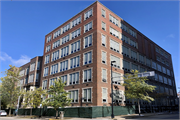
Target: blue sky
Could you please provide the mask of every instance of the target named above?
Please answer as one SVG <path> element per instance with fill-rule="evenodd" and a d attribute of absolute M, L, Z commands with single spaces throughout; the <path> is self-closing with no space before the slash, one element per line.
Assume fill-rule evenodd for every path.
<path fill-rule="evenodd" d="M 11 64 L 19 67 L 20 66 L 28 62 L 29 62 L 30 58 L 43 55 L 44 41 L 46 33 L 47 34 L 84 9 L 94 2 L 94 1 L 35 1 L 32 2 L 28 1 L 7 1 L 0 1 L 1 7 L 1 20 L 0 52 L 0 71 L 4 71 L 4 70 L 9 68 L 8 65 Z M 179 58 L 179 10 L 179 5 L 180 5 L 178 1 L 99 1 L 122 18 L 153 41 L 170 53 L 172 56 L 174 70 L 176 82 L 176 86 L 180 87 L 180 74 L 179 67 L 180 69 Z M 4 76 L 1 73 L 0 77 Z"/>

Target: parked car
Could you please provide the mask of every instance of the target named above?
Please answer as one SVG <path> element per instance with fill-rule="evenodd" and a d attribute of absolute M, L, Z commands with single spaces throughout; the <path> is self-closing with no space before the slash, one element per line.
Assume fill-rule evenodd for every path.
<path fill-rule="evenodd" d="M 4 110 L 0 110 L 0 115 L 3 116 L 7 116 L 7 112 Z"/>

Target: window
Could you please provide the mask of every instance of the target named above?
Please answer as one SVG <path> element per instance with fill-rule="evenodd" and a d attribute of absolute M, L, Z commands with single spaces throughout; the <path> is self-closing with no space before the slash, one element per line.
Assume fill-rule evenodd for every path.
<path fill-rule="evenodd" d="M 110 34 L 118 38 L 119 38 L 119 34 L 117 30 L 116 30 L 111 27 L 110 28 Z"/>
<path fill-rule="evenodd" d="M 67 46 L 61 49 L 61 58 L 67 56 L 69 53 L 69 46 Z"/>
<path fill-rule="evenodd" d="M 163 57 L 164 55 L 164 53 L 162 49 L 160 49 L 160 53 Z"/>
<path fill-rule="evenodd" d="M 20 79 L 20 86 L 23 86 L 24 82 L 23 78 L 21 81 Z"/>
<path fill-rule="evenodd" d="M 46 48 L 46 51 L 44 52 L 49 52 L 50 50 L 50 46 L 49 44 Z"/>
<path fill-rule="evenodd" d="M 129 34 L 134 37 L 136 37 L 136 34 L 133 30 L 129 29 Z"/>
<path fill-rule="evenodd" d="M 164 87 L 160 86 L 160 93 L 164 93 Z"/>
<path fill-rule="evenodd" d="M 75 73 L 69 74 L 69 85 L 76 84 L 80 83 L 79 82 L 79 72 L 77 72 Z"/>
<path fill-rule="evenodd" d="M 75 31 L 71 33 L 72 39 L 76 38 L 76 37 L 80 36 L 80 31 L 81 29 L 80 28 Z"/>
<path fill-rule="evenodd" d="M 123 65 L 122 69 L 130 72 L 130 63 L 128 61 L 124 60 L 123 61 Z"/>
<path fill-rule="evenodd" d="M 86 32 L 92 29 L 92 22 L 89 23 L 84 26 L 85 27 L 84 31 L 85 30 L 84 32 Z"/>
<path fill-rule="evenodd" d="M 67 25 L 63 27 L 63 33 L 64 33 L 70 29 L 70 23 L 68 24 Z"/>
<path fill-rule="evenodd" d="M 42 84 L 42 89 L 44 89 L 42 90 L 47 89 L 47 80 L 44 80 Z"/>
<path fill-rule="evenodd" d="M 155 47 L 156 52 L 159 53 L 159 48 L 157 47 Z"/>
<path fill-rule="evenodd" d="M 137 52 L 131 50 L 131 58 L 137 61 Z"/>
<path fill-rule="evenodd" d="M 170 71 L 171 70 L 167 69 L 167 75 L 171 76 L 170 75 Z"/>
<path fill-rule="evenodd" d="M 121 103 L 123 99 L 123 91 L 119 90 L 113 90 L 113 102 L 117 103 Z"/>
<path fill-rule="evenodd" d="M 56 64 L 51 66 L 51 75 L 57 73 L 58 71 L 58 63 Z"/>
<path fill-rule="evenodd" d="M 29 73 L 29 67 L 27 68 L 26 69 L 25 75 L 28 75 Z"/>
<path fill-rule="evenodd" d="M 61 79 L 63 83 L 65 83 L 66 86 L 67 84 L 67 75 L 63 75 L 65 76 L 61 76 Z"/>
<path fill-rule="evenodd" d="M 107 73 L 106 69 L 102 69 L 102 81 L 105 82 L 107 81 Z"/>
<path fill-rule="evenodd" d="M 116 77 L 114 78 L 113 79 L 113 84 L 114 84 L 121 85 L 119 84 L 123 81 L 119 81 L 121 80 L 121 77 L 117 77 L 122 75 L 121 74 L 114 72 L 112 72 L 112 77 Z"/>
<path fill-rule="evenodd" d="M 160 62 L 161 62 L 161 58 L 158 56 L 156 56 L 156 60 Z"/>
<path fill-rule="evenodd" d="M 19 74 L 20 76 L 24 76 L 24 74 L 25 70 L 21 70 Z"/>
<path fill-rule="evenodd" d="M 103 17 L 105 18 L 106 14 L 105 15 L 105 10 L 103 8 L 101 11 Z"/>
<path fill-rule="evenodd" d="M 103 21 L 102 23 L 102 29 L 105 30 L 106 30 L 106 25 Z"/>
<path fill-rule="evenodd" d="M 72 103 L 74 103 L 78 102 L 78 90 L 72 90 L 74 91 L 69 91 L 69 98 L 72 99 Z"/>
<path fill-rule="evenodd" d="M 169 62 L 167 61 L 165 61 L 165 63 L 168 67 L 169 66 Z"/>
<path fill-rule="evenodd" d="M 35 63 L 32 63 L 30 66 L 30 72 L 35 70 Z"/>
<path fill-rule="evenodd" d="M 84 55 L 84 65 L 92 63 L 92 52 L 91 51 L 86 53 Z"/>
<path fill-rule="evenodd" d="M 48 74 L 48 67 L 44 68 L 44 76 L 47 76 Z"/>
<path fill-rule="evenodd" d="M 110 49 L 115 51 L 119 53 L 119 47 L 120 47 L 118 42 L 115 41 L 111 39 L 110 42 Z"/>
<path fill-rule="evenodd" d="M 39 73 L 36 73 L 36 82 L 40 81 L 39 80 Z"/>
<path fill-rule="evenodd" d="M 145 72 L 145 68 L 140 67 L 140 72 Z"/>
<path fill-rule="evenodd" d="M 122 34 L 122 39 L 120 39 L 126 43 L 130 43 L 128 41 L 128 37 Z"/>
<path fill-rule="evenodd" d="M 164 83 L 167 84 L 168 84 L 167 78 L 165 76 L 164 78 Z"/>
<path fill-rule="evenodd" d="M 85 37 L 84 42 L 84 48 L 88 47 L 92 45 L 92 35 L 88 35 L 90 36 Z"/>
<path fill-rule="evenodd" d="M 60 35 L 61 33 L 61 29 L 60 29 L 54 33 L 53 38 L 54 39 Z"/>
<path fill-rule="evenodd" d="M 172 82 L 171 79 L 168 78 L 168 84 L 172 86 Z"/>
<path fill-rule="evenodd" d="M 46 43 L 50 42 L 51 40 L 51 35 L 47 37 L 47 42 Z"/>
<path fill-rule="evenodd" d="M 80 16 L 73 21 L 72 22 L 72 27 L 73 27 L 81 23 L 81 16 Z"/>
<path fill-rule="evenodd" d="M 54 61 L 58 59 L 59 59 L 59 50 L 58 50 L 54 52 L 53 51 L 52 57 L 52 61 Z"/>
<path fill-rule="evenodd" d="M 89 70 L 84 70 L 84 82 L 90 82 L 91 80 L 91 75 L 92 77 L 91 73 L 91 69 L 87 69 Z"/>
<path fill-rule="evenodd" d="M 92 15 L 92 9 L 88 11 L 87 11 L 84 16 L 85 18 L 84 17 L 85 20 L 91 17 Z"/>
<path fill-rule="evenodd" d="M 49 63 L 49 59 L 50 55 L 46 55 L 48 56 L 45 56 L 45 63 L 43 64 L 45 64 Z"/>
<path fill-rule="evenodd" d="M 80 50 L 80 40 L 71 44 L 71 53 L 72 53 L 76 52 Z"/>
<path fill-rule="evenodd" d="M 164 55 L 167 59 L 169 57 L 167 53 L 164 53 Z"/>
<path fill-rule="evenodd" d="M 105 46 L 106 46 L 106 36 L 104 35 L 102 35 L 102 45 Z"/>
<path fill-rule="evenodd" d="M 171 89 L 169 89 L 171 97 L 172 95 L 173 97 L 173 90 Z"/>
<path fill-rule="evenodd" d="M 162 70 L 165 75 L 166 73 L 166 68 L 164 67 L 162 67 Z"/>
<path fill-rule="evenodd" d="M 119 58 L 115 56 L 111 55 L 111 61 L 115 61 L 117 62 L 113 63 L 113 66 L 119 68 L 120 68 L 120 58 Z"/>
<path fill-rule="evenodd" d="M 25 80 L 25 84 L 29 83 L 28 82 L 28 77 L 26 77 Z"/>
<path fill-rule="evenodd" d="M 37 70 L 40 70 L 40 63 L 42 62 L 38 61 L 37 66 Z"/>
<path fill-rule="evenodd" d="M 107 102 L 107 88 L 102 88 L 102 96 L 103 102 Z"/>
<path fill-rule="evenodd" d="M 71 68 L 74 68 L 79 67 L 80 57 L 78 56 L 70 59 L 70 64 Z"/>
<path fill-rule="evenodd" d="M 61 62 L 60 63 L 60 72 L 63 71 L 68 70 L 68 60 Z"/>
<path fill-rule="evenodd" d="M 132 64 L 132 69 L 134 70 L 138 70 L 138 65 Z"/>
<path fill-rule="evenodd" d="M 130 39 L 130 45 L 136 48 L 137 48 L 136 43 L 136 42 Z"/>
<path fill-rule="evenodd" d="M 144 64 L 145 63 L 144 60 L 144 56 L 140 55 L 139 56 L 139 62 Z"/>
<path fill-rule="evenodd" d="M 161 71 L 161 67 L 158 63 L 157 65 L 158 71 L 162 72 Z"/>
<path fill-rule="evenodd" d="M 122 54 L 128 57 L 129 57 L 129 48 L 128 48 L 124 46 L 122 46 Z"/>
<path fill-rule="evenodd" d="M 106 52 L 102 51 L 102 63 L 106 64 Z"/>
<path fill-rule="evenodd" d="M 162 82 L 163 84 L 163 78 L 160 74 L 159 76 L 159 82 Z"/>
<path fill-rule="evenodd" d="M 121 29 L 127 32 L 128 32 L 128 27 L 122 23 L 121 24 Z"/>
<path fill-rule="evenodd" d="M 156 67 L 156 63 L 152 61 L 152 68 L 157 69 Z"/>
<path fill-rule="evenodd" d="M 62 38 L 62 44 L 63 44 L 69 41 L 69 33 L 68 35 Z"/>
<path fill-rule="evenodd" d="M 29 76 L 29 80 L 28 83 L 30 83 L 34 81 L 34 74 L 32 74 Z"/>
<path fill-rule="evenodd" d="M 119 22 L 116 18 L 111 15 L 110 16 L 110 22 L 111 22 L 117 26 L 118 26 L 118 22 Z"/>
<path fill-rule="evenodd" d="M 158 75 L 159 74 L 155 73 L 155 80 L 158 81 Z"/>
<path fill-rule="evenodd" d="M 147 57 L 146 59 L 146 65 L 150 67 L 151 65 L 150 61 Z"/>
<path fill-rule="evenodd" d="M 91 102 L 91 88 L 87 88 L 89 89 L 83 89 L 83 99 L 84 97 L 83 102 Z"/>
<path fill-rule="evenodd" d="M 51 86 L 55 86 L 55 80 L 56 82 L 57 78 L 52 78 L 51 80 L 50 78 L 49 84 L 49 88 Z"/>
<path fill-rule="evenodd" d="M 167 87 L 165 87 L 165 91 L 167 95 L 169 95 L 169 91 Z"/>

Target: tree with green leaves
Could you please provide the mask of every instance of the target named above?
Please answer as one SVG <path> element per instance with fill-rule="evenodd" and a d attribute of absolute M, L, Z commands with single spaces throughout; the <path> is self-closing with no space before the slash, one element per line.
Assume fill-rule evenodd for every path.
<path fill-rule="evenodd" d="M 16 107 L 18 101 L 18 97 L 20 94 L 20 85 L 19 87 L 20 82 L 20 78 L 21 76 L 19 75 L 19 71 L 20 69 L 14 66 L 10 65 L 9 64 L 10 68 L 11 69 L 6 70 L 4 73 L 5 77 L 2 77 L 0 78 L 2 82 L 1 87 L 2 88 L 4 89 L 1 89 L 1 93 L 2 99 L 4 99 L 6 102 L 8 108 L 10 108 L 9 113 L 10 116 L 11 114 L 11 109 Z"/>
<path fill-rule="evenodd" d="M 152 92 L 154 91 L 156 87 L 151 85 L 149 85 L 145 82 L 148 80 L 147 77 L 138 77 L 138 73 L 140 73 L 136 70 L 131 70 L 131 73 L 133 74 L 126 73 L 128 74 L 125 74 L 123 86 L 125 86 L 125 95 L 127 99 L 136 99 L 138 100 L 139 116 L 141 112 L 140 109 L 139 99 L 140 100 L 144 100 L 150 102 L 150 101 L 154 101 L 154 99 L 153 98 L 149 96 L 148 92 Z"/>
<path fill-rule="evenodd" d="M 68 98 L 68 95 L 69 93 L 65 91 L 64 86 L 65 88 L 65 83 L 62 82 L 61 78 L 58 79 L 53 82 L 55 83 L 53 87 L 53 85 L 49 87 L 51 88 L 49 90 L 48 92 L 49 96 L 52 96 L 50 97 L 49 97 L 42 102 L 43 106 L 50 106 L 54 108 L 56 112 L 56 120 L 58 116 L 58 111 L 59 107 L 64 108 L 65 106 L 69 106 L 71 102 L 71 99 Z"/>
<path fill-rule="evenodd" d="M 32 92 L 31 90 L 25 91 L 24 89 L 23 96 L 23 100 L 24 98 L 23 104 L 23 108 L 30 107 L 31 109 L 30 114 L 32 117 L 32 108 L 36 108 L 40 105 L 42 101 L 41 100 L 41 96 L 46 96 L 47 92 L 46 94 L 46 90 L 44 90 L 40 87 L 41 88 L 35 88 Z"/>

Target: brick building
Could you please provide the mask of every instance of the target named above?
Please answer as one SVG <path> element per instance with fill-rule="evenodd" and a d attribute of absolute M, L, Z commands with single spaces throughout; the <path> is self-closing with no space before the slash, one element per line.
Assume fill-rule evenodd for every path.
<path fill-rule="evenodd" d="M 111 101 L 110 92 L 111 94 L 111 81 L 110 79 L 111 67 L 110 61 L 117 61 L 113 65 L 112 72 L 113 70 L 113 76 L 118 76 L 128 72 L 132 69 L 136 69 L 141 72 L 148 71 L 155 71 L 156 75 L 148 81 L 148 83 L 157 86 L 156 92 L 161 93 L 167 93 L 168 96 L 176 96 L 176 92 L 174 75 L 171 55 L 166 51 L 144 35 L 99 2 L 97 1 L 49 33 L 45 37 L 44 50 L 42 64 L 42 70 L 40 87 L 41 85 L 43 89 L 48 89 L 50 85 L 53 85 L 53 81 L 59 77 L 61 77 L 63 81 L 67 83 L 65 89 L 70 92 L 70 98 L 72 98 L 72 106 L 97 106 L 110 105 Z M 123 104 L 125 100 L 124 93 L 125 88 L 120 85 L 119 78 L 115 78 L 114 81 L 114 91 L 117 95 L 115 101 L 121 104 Z M 161 103 L 162 105 L 174 104 L 173 99 L 164 98 L 162 103 L 158 98 L 153 105 Z M 126 104 L 131 103 L 127 99 Z M 147 104 L 146 102 L 142 101 L 142 104 Z"/>

